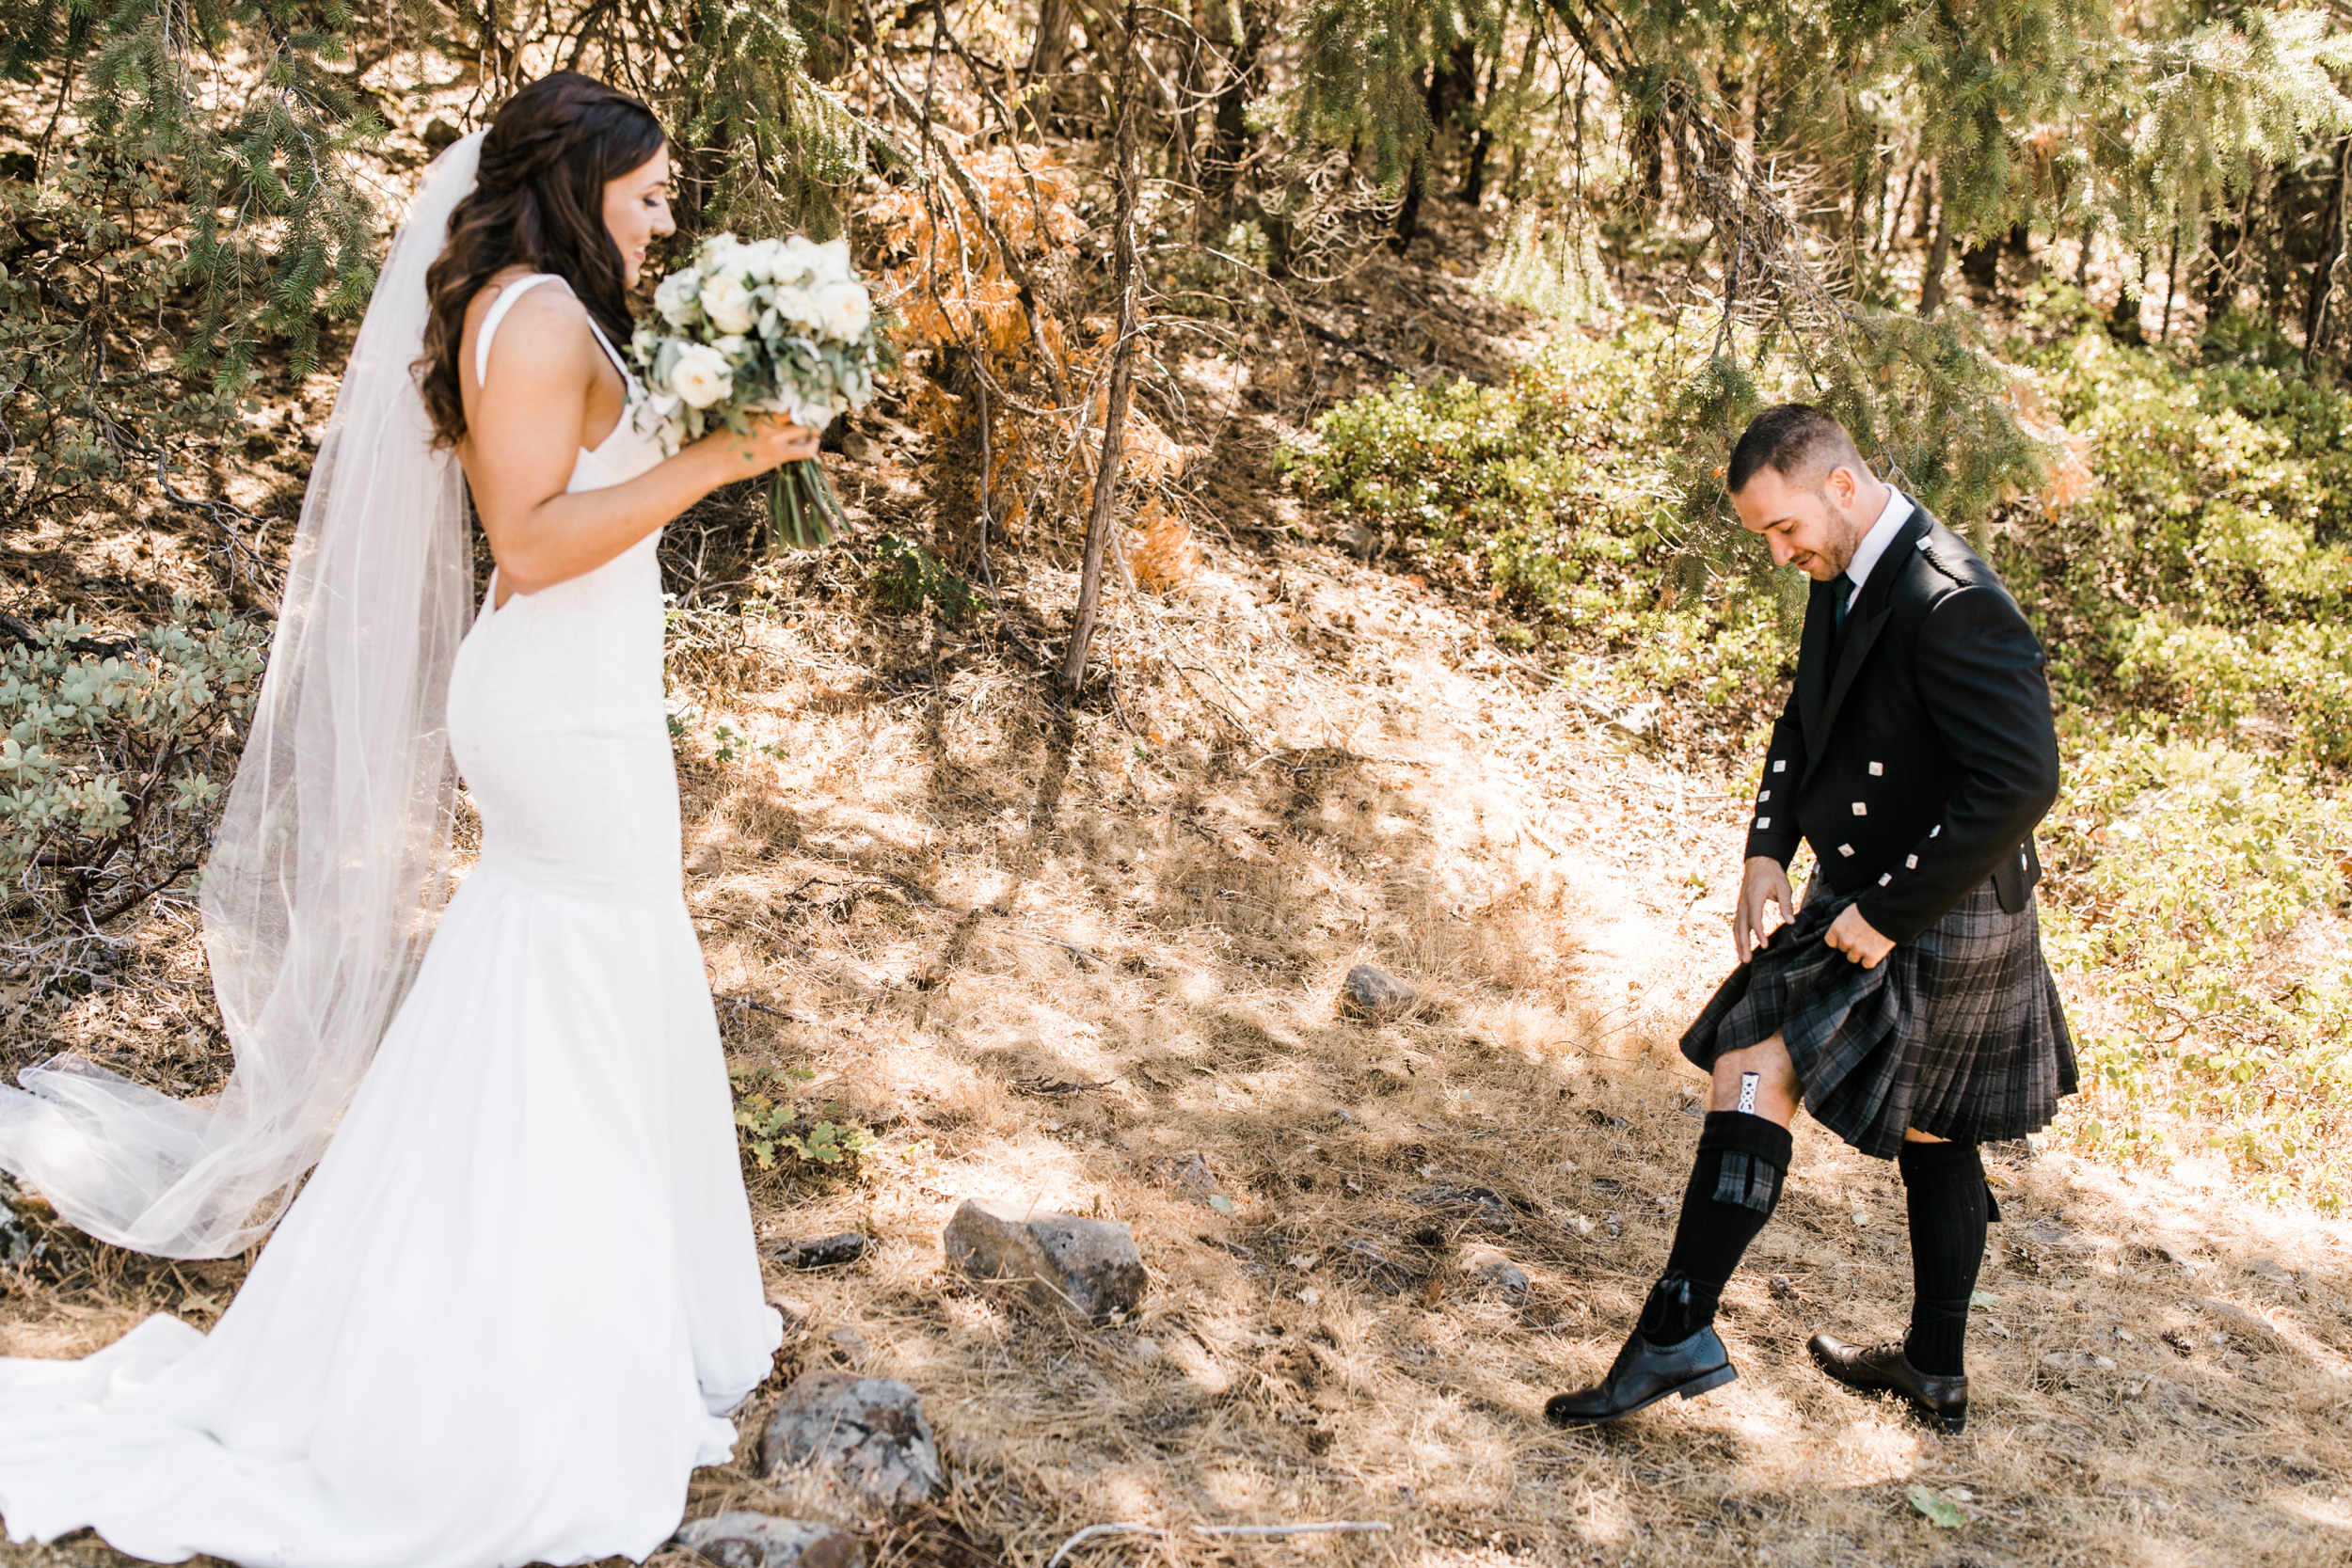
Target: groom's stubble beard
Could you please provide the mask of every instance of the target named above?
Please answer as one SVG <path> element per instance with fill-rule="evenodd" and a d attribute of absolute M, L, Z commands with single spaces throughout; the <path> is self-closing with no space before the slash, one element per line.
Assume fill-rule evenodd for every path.
<path fill-rule="evenodd" d="M 1827 562 L 1829 568 L 1816 579 L 1828 582 L 1846 571 L 1851 564 L 1869 526 L 1859 518 L 1847 514 L 1831 499 L 1825 483 L 1817 493 L 1821 500 L 1827 521 L 1828 544 L 1820 558 Z"/>
<path fill-rule="evenodd" d="M 1804 552 L 1789 562 L 1789 566 L 1815 581 L 1829 582 L 1844 572 L 1851 564 L 1873 520 L 1841 509 L 1830 493 L 1827 474 L 1810 493 L 1821 507 L 1823 544 L 1820 550 Z"/>

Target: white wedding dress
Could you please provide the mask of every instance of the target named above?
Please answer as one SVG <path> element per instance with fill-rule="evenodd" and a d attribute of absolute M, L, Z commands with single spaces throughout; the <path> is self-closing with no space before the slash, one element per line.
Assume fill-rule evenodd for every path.
<path fill-rule="evenodd" d="M 448 695 L 451 745 L 483 822 L 483 855 L 443 913 L 424 960 L 326 1154 L 212 1332 L 160 1315 L 86 1360 L 0 1359 L 0 1519 L 20 1542 L 93 1526 L 118 1550 L 166 1562 L 201 1552 L 252 1568 L 486 1568 L 650 1555 L 679 1524 L 690 1469 L 731 1455 L 731 1412 L 768 1373 L 782 1324 L 763 1297 L 712 1006 L 681 890 L 680 814 L 662 690 L 663 603 L 653 536 L 592 573 L 494 608 L 495 586 L 457 657 Z M 626 482 L 661 456 L 632 419 L 644 394 L 632 378 L 628 411 L 608 440 L 577 457 L 572 492 Z M 510 284 L 480 333 L 482 360 L 506 307 L 545 275 Z"/>

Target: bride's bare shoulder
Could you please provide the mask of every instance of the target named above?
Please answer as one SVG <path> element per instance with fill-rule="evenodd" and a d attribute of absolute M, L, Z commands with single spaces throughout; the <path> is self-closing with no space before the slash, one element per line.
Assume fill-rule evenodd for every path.
<path fill-rule="evenodd" d="M 536 284 L 515 299 L 495 329 L 489 359 L 493 374 L 509 364 L 541 375 L 592 365 L 595 352 L 584 305 L 558 279 Z M 468 308 L 463 347 L 469 382 L 481 333 L 497 300 L 515 282 L 530 275 L 526 268 L 513 267 L 494 276 L 478 293 Z"/>

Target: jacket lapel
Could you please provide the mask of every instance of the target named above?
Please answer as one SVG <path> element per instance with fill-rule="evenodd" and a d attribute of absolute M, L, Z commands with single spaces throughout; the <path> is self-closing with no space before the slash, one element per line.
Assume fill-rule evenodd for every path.
<path fill-rule="evenodd" d="M 1813 582 L 1801 635 L 1797 685 L 1801 723 L 1808 738 L 1823 733 L 1823 714 L 1830 684 L 1832 660 L 1835 656 L 1834 606 L 1828 584 Z M 1808 753 L 1816 749 L 1808 742 Z"/>
<path fill-rule="evenodd" d="M 1888 620 L 1894 581 L 1908 565 L 1908 558 L 1932 527 L 1932 519 L 1915 500 L 1913 513 L 1873 567 L 1856 600 L 1850 606 L 1846 623 L 1835 642 L 1835 666 L 1820 705 L 1819 722 L 1809 712 L 1805 716 L 1808 772 L 1824 749 L 1831 728 L 1868 653 Z M 1828 603 L 1820 605 L 1824 625 L 1830 619 Z M 1817 584 L 1817 592 L 1825 601 L 1827 590 Z M 1801 651 L 1801 672 L 1805 661 Z"/>

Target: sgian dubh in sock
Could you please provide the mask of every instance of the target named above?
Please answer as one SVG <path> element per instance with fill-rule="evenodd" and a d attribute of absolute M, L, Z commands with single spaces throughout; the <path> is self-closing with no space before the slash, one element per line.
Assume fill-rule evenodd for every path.
<path fill-rule="evenodd" d="M 1640 1331 L 1654 1346 L 1675 1345 L 1712 1322 L 1724 1289 L 1744 1253 L 1777 1207 L 1794 1146 L 1788 1130 L 1755 1114 L 1713 1111 L 1707 1116 L 1664 1274 L 1685 1275 L 1690 1286 L 1687 1297 L 1659 1314 L 1654 1325 L 1646 1316 Z"/>
<path fill-rule="evenodd" d="M 1964 1341 L 1970 1306 L 1984 1249 L 1992 1204 L 1979 1150 L 1976 1144 L 1905 1142 L 1897 1160 L 1905 1184 L 1915 1294 L 1904 1353 L 1915 1368 L 1930 1375 L 1953 1376 L 1964 1372 Z"/>

